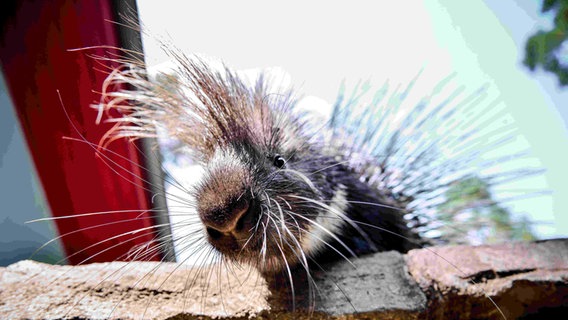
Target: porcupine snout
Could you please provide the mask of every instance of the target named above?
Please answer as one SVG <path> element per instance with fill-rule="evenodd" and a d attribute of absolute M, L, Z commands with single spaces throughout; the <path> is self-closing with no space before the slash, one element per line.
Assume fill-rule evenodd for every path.
<path fill-rule="evenodd" d="M 210 164 L 206 170 L 203 180 L 197 190 L 197 210 L 206 230 L 209 242 L 220 251 L 227 254 L 239 252 L 249 238 L 258 216 L 258 206 L 250 190 L 250 180 L 246 168 L 232 159 L 228 161 L 218 159 Z"/>

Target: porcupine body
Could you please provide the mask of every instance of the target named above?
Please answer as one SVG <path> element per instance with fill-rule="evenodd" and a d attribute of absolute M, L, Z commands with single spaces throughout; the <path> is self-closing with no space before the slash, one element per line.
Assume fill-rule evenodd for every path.
<path fill-rule="evenodd" d="M 204 168 L 205 174 L 194 190 L 197 211 L 203 223 L 208 241 L 229 260 L 251 264 L 263 272 L 270 273 L 297 266 L 307 269 L 312 260 L 322 261 L 386 250 L 407 251 L 420 245 L 421 240 L 404 219 L 405 208 L 395 201 L 384 191 L 365 181 L 349 163 L 352 152 L 346 152 L 345 144 L 325 143 L 321 135 L 311 134 L 314 124 L 306 123 L 293 112 L 296 103 L 291 92 L 273 95 L 268 92 L 269 83 L 261 76 L 252 88 L 227 68 L 221 71 L 214 70 L 201 60 L 177 57 L 180 64 L 178 77 L 169 77 L 165 86 L 142 80 L 141 75 L 133 70 L 118 70 L 108 78 L 109 83 L 122 83 L 137 84 L 134 89 L 146 94 L 126 93 L 135 103 L 133 108 L 120 103 L 126 92 L 106 94 L 104 102 L 105 107 L 130 108 L 131 116 L 119 119 L 116 136 L 141 137 L 155 134 L 154 124 L 162 125 L 168 133 L 193 151 L 192 155 Z"/>
<path fill-rule="evenodd" d="M 453 96 L 426 112 L 427 99 L 420 102 L 397 121 L 392 121 L 412 84 L 385 101 L 386 92 L 383 88 L 377 92 L 364 113 L 353 112 L 352 106 L 358 102 L 356 95 L 340 96 L 327 123 L 310 123 L 296 109 L 296 101 L 292 92 L 272 94 L 265 78 L 261 76 L 252 86 L 227 68 L 214 69 L 201 59 L 171 52 L 178 65 L 177 76 L 164 75 L 165 82 L 148 82 L 144 73 L 129 67 L 115 70 L 109 77 L 106 85 L 127 83 L 131 90 L 105 91 L 101 107 L 122 109 L 130 115 L 117 119 L 113 138 L 156 136 L 156 127 L 160 127 L 190 150 L 192 158 L 202 165 L 205 173 L 192 191 L 196 201 L 194 205 L 203 225 L 203 236 L 227 260 L 252 265 L 266 275 L 281 273 L 291 275 L 291 269 L 304 270 L 309 274 L 313 264 L 386 250 L 406 251 L 423 245 L 424 241 L 418 234 L 428 213 L 436 204 L 431 201 L 455 181 L 468 175 L 482 148 L 473 146 L 468 140 L 477 129 L 476 124 L 468 119 L 456 121 L 454 114 L 476 102 L 477 93 L 462 100 L 458 106 L 449 106 Z M 442 157 L 439 150 L 450 146 L 462 152 L 452 158 Z M 491 149 L 503 141 L 504 136 L 494 135 L 500 138 L 482 147 Z M 428 132 L 438 136 L 434 140 Z"/>

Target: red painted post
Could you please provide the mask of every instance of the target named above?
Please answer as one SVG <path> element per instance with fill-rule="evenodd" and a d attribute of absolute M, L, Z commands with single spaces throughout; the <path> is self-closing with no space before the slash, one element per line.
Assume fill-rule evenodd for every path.
<path fill-rule="evenodd" d="M 69 49 L 97 46 L 111 46 L 120 47 L 117 31 L 118 26 L 108 21 L 116 21 L 111 1 L 80 1 L 59 0 L 55 1 L 22 1 L 13 8 L 12 15 L 3 22 L 4 32 L 0 49 L 0 57 L 8 88 L 15 106 L 50 207 L 54 217 L 118 210 L 136 210 L 56 220 L 56 224 L 70 263 L 75 264 L 86 262 L 122 260 L 132 247 L 151 241 L 156 235 L 150 207 L 150 194 L 141 187 L 145 183 L 138 177 L 144 174 L 136 165 L 142 165 L 142 156 L 133 143 L 121 140 L 112 143 L 109 148 L 129 160 L 113 157 L 114 161 L 135 175 L 130 175 L 123 171 L 118 174 L 96 155 L 93 148 L 85 143 L 64 139 L 64 137 L 80 138 L 74 127 L 90 142 L 98 143 L 111 126 L 107 124 L 96 125 L 95 121 L 97 113 L 90 105 L 99 101 L 99 93 L 105 74 L 99 64 L 86 54 L 102 55 L 119 54 L 118 50 L 98 49 L 86 51 L 69 51 Z M 69 115 L 68 119 L 58 96 L 58 90 Z M 151 260 L 157 260 L 163 257 L 158 253 Z M 144 231 L 132 234 L 128 232 L 139 229 Z M 130 182 L 119 175 L 127 177 Z"/>

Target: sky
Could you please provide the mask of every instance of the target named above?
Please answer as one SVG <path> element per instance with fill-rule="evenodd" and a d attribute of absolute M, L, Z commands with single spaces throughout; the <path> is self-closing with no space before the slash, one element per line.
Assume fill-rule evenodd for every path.
<path fill-rule="evenodd" d="M 568 185 L 568 171 L 564 168 L 568 160 L 568 108 L 563 105 L 568 99 L 568 90 L 560 90 L 552 76 L 543 72 L 531 73 L 522 66 L 522 51 L 526 38 L 540 28 L 550 26 L 549 17 L 541 16 L 538 1 L 429 1 L 420 3 L 363 1 L 353 2 L 323 1 L 272 3 L 261 1 L 230 2 L 226 1 L 213 1 L 190 5 L 186 2 L 165 0 L 159 1 L 140 0 L 139 5 L 140 16 L 150 35 L 144 38 L 146 60 L 150 66 L 162 63 L 168 59 L 152 39 L 157 37 L 173 43 L 181 50 L 220 59 L 235 70 L 277 67 L 288 75 L 294 87 L 303 95 L 332 103 L 343 81 L 349 87 L 362 80 L 369 80 L 378 87 L 385 81 L 394 84 L 406 84 L 422 70 L 417 86 L 413 91 L 426 93 L 436 83 L 451 74 L 457 74 L 454 81 L 472 91 L 483 85 L 488 85 L 488 92 L 510 116 L 522 135 L 520 143 L 528 145 L 542 167 L 546 169 L 544 177 L 518 182 L 512 187 L 521 190 L 549 189 L 552 194 L 506 204 L 515 212 L 526 214 L 537 223 L 534 227 L 541 237 L 568 236 Z M 173 8 L 167 15 L 162 12 L 163 7 Z"/>

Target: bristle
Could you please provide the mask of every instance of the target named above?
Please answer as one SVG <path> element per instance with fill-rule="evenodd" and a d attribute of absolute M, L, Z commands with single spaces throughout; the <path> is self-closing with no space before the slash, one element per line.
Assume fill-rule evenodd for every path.
<path fill-rule="evenodd" d="M 420 75 L 405 87 L 393 90 L 386 84 L 373 93 L 368 82 L 354 88 L 349 95 L 342 89 L 327 123 L 311 123 L 301 117 L 292 93 L 272 94 L 269 89 L 270 84 L 262 74 L 252 86 L 227 67 L 213 68 L 210 63 L 197 56 L 187 56 L 174 49 L 167 49 L 175 64 L 174 73 L 160 73 L 150 80 L 141 62 L 134 59 L 111 72 L 104 86 L 99 112 L 118 111 L 125 116 L 109 119 L 117 124 L 106 138 L 105 144 L 122 137 L 134 138 L 154 136 L 163 131 L 189 149 L 193 158 L 207 168 L 208 173 L 199 185 L 197 195 L 208 200 L 203 210 L 216 210 L 214 202 L 229 206 L 240 193 L 261 201 L 256 229 L 262 228 L 280 239 L 288 230 L 285 219 L 301 234 L 304 228 L 293 215 L 305 214 L 313 234 L 326 234 L 328 230 L 316 230 L 318 225 L 333 225 L 334 232 L 340 229 L 334 219 L 353 229 L 337 239 L 348 255 L 352 249 L 346 237 L 359 237 L 368 244 L 354 250 L 363 253 L 384 249 L 406 250 L 424 243 L 416 234 L 423 236 L 437 227 L 438 211 L 446 200 L 446 192 L 457 183 L 476 176 L 493 183 L 532 174 L 534 170 L 483 175 L 481 169 L 492 163 L 500 163 L 525 155 L 487 159 L 484 154 L 505 145 L 515 136 L 511 126 L 493 126 L 500 113 L 494 102 L 485 102 L 486 88 L 482 87 L 468 95 L 464 95 L 464 88 L 458 87 L 448 93 L 447 86 L 452 83 L 452 75 L 432 89 L 432 93 L 409 107 L 407 100 Z M 291 170 L 268 169 L 269 158 L 282 153 L 291 164 Z M 243 177 L 243 185 L 222 186 L 223 175 Z M 291 251 L 304 250 L 312 247 L 325 250 L 328 240 L 323 239 L 318 243 L 306 244 L 300 249 L 289 244 Z M 346 190 L 348 207 L 333 202 L 340 190 Z M 310 200 L 300 205 L 292 199 L 293 193 Z M 289 218 L 282 217 L 285 205 L 291 206 Z M 299 260 L 279 247 L 286 259 Z M 346 208 L 335 214 L 329 208 L 334 206 Z M 269 265 L 281 265 L 271 256 Z M 480 208 L 487 205 L 480 201 L 475 206 Z M 364 223 L 375 226 L 361 228 Z M 485 117 L 490 110 L 494 117 Z M 214 190 L 232 190 L 219 193 Z"/>
<path fill-rule="evenodd" d="M 205 161 L 213 155 L 217 147 L 224 147 L 240 141 L 250 141 L 257 144 L 279 144 L 283 138 L 282 133 L 291 124 L 275 116 L 284 113 L 291 103 L 291 97 L 286 93 L 275 96 L 269 96 L 264 80 L 261 76 L 254 87 L 250 88 L 230 70 L 225 67 L 221 71 L 210 68 L 202 59 L 194 56 L 190 58 L 175 53 L 177 65 L 175 75 L 162 73 L 156 77 L 161 81 L 150 81 L 144 69 L 138 67 L 134 64 L 113 71 L 109 76 L 103 88 L 103 96 L 99 108 L 99 113 L 114 109 L 129 115 L 109 120 L 120 124 L 112 135 L 131 138 L 156 136 L 156 126 L 165 129 L 169 136 L 179 140 L 193 150 L 197 151 L 201 160 Z M 122 86 L 128 88 L 118 91 L 108 90 L 117 86 Z"/>

